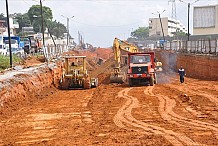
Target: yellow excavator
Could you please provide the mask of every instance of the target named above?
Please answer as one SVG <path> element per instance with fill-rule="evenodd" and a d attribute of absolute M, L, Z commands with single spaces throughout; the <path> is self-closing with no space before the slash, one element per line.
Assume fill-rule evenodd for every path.
<path fill-rule="evenodd" d="M 126 79 L 126 73 L 120 70 L 122 66 L 127 64 L 127 54 L 130 53 L 135 53 L 139 52 L 138 48 L 134 45 L 122 40 L 115 38 L 113 44 L 113 49 L 115 62 L 115 66 L 113 72 L 111 73 L 110 80 L 111 83 L 124 83 Z"/>

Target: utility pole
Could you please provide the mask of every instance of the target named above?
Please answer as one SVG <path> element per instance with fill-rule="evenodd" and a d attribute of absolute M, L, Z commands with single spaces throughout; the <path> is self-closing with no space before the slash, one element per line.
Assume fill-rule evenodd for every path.
<path fill-rule="evenodd" d="M 69 18 L 67 16 L 67 48 L 69 44 Z"/>
<path fill-rule="evenodd" d="M 190 5 L 191 5 L 199 1 L 200 0 L 196 0 L 192 3 L 188 3 L 183 1 L 184 0 L 179 0 L 179 1 L 184 3 L 187 4 L 188 4 L 188 17 L 187 15 L 188 21 L 187 19 L 188 23 L 188 31 L 187 38 L 188 42 L 190 39 L 190 25 L 189 27 L 190 23 Z"/>
<path fill-rule="evenodd" d="M 8 34 L 9 44 L 9 48 L 10 62 L 10 68 L 12 68 L 12 56 L 11 43 L 10 31 L 10 27 L 9 16 L 8 4 L 8 0 L 6 0 L 6 5 L 7 19 L 7 24 Z"/>
<path fill-rule="evenodd" d="M 190 3 L 188 3 L 188 42 L 190 39 L 190 31 L 189 27 L 190 23 Z"/>
<path fill-rule="evenodd" d="M 161 15 L 159 12 L 159 18 L 161 26 L 163 37 L 165 43 L 165 37 L 164 33 L 163 28 L 161 17 L 160 15 Z"/>
<path fill-rule="evenodd" d="M 42 27 L 41 28 L 43 40 L 43 48 L 45 44 L 44 33 L 44 21 L 42 7 L 42 1 L 40 0 L 40 7 L 41 13 L 41 17 L 42 25 L 41 23 Z"/>
<path fill-rule="evenodd" d="M 67 47 L 69 44 L 69 20 L 72 18 L 74 18 L 74 16 L 70 17 L 67 17 L 63 15 L 60 16 L 67 18 Z"/>

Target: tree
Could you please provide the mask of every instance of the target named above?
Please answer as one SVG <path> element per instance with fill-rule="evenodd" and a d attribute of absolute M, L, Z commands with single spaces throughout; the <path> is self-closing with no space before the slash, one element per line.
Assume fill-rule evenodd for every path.
<path fill-rule="evenodd" d="M 144 39 L 148 37 L 149 35 L 149 28 L 147 27 L 139 27 L 139 28 L 132 32 L 131 31 L 131 36 L 137 39 Z"/>
<path fill-rule="evenodd" d="M 28 11 L 28 13 L 27 13 L 29 17 L 30 21 L 33 26 L 35 32 L 41 32 L 42 23 L 41 22 L 41 9 L 40 5 L 33 5 Z M 43 6 L 42 8 L 43 18 L 44 24 L 46 27 L 49 22 L 50 21 L 53 19 L 52 11 L 49 7 Z"/>
<path fill-rule="evenodd" d="M 31 23 L 29 17 L 27 13 L 22 14 L 20 13 L 16 13 L 14 14 L 13 15 L 13 16 L 17 21 L 19 24 L 19 28 L 17 29 L 17 33 L 20 33 L 20 35 L 22 31 L 22 27 L 26 27 L 31 25 Z"/>
<path fill-rule="evenodd" d="M 176 36 L 187 36 L 187 33 L 183 32 L 176 32 Z"/>
<path fill-rule="evenodd" d="M 0 13 L 0 19 L 3 19 L 4 18 L 4 14 L 2 13 Z"/>
<path fill-rule="evenodd" d="M 58 38 L 62 37 L 64 33 L 68 32 L 67 31 L 67 28 L 61 23 L 56 21 L 56 20 L 54 21 L 49 21 L 48 25 L 47 26 L 49 29 L 51 34 L 57 37 Z"/>

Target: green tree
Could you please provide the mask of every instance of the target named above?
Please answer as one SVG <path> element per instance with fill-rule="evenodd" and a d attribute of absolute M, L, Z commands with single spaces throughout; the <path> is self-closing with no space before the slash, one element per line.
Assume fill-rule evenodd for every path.
<path fill-rule="evenodd" d="M 0 19 L 3 19 L 4 18 L 4 14 L 2 13 L 0 13 Z"/>
<path fill-rule="evenodd" d="M 41 9 L 40 5 L 33 5 L 28 11 L 28 13 L 27 13 L 29 17 L 30 21 L 33 26 L 35 32 L 41 32 L 42 23 L 41 22 Z M 43 16 L 44 26 L 47 26 L 47 25 L 49 22 L 50 21 L 53 19 L 52 11 L 49 7 L 43 6 L 42 9 Z M 45 27 L 44 28 L 45 31 Z"/>
<path fill-rule="evenodd" d="M 187 33 L 183 32 L 176 32 L 176 34 L 174 35 L 179 36 L 187 36 Z"/>
<path fill-rule="evenodd" d="M 17 33 L 21 34 L 22 30 L 22 27 L 27 27 L 31 25 L 31 23 L 29 17 L 27 13 L 22 14 L 20 13 L 16 13 L 18 14 L 14 14 L 14 18 L 16 19 L 19 24 L 19 28 L 17 29 Z"/>
<path fill-rule="evenodd" d="M 131 31 L 131 35 L 133 38 L 140 39 L 144 39 L 148 37 L 149 35 L 149 28 L 147 27 L 139 27 L 139 28 L 132 32 Z"/>
<path fill-rule="evenodd" d="M 56 20 L 54 21 L 49 21 L 48 25 L 47 26 L 49 29 L 50 33 L 58 38 L 62 37 L 64 33 L 68 32 L 67 31 L 67 28 L 62 23 L 58 22 Z"/>

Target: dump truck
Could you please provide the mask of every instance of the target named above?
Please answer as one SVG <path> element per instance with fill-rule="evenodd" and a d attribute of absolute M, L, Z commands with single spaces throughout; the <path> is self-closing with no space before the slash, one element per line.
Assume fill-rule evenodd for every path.
<path fill-rule="evenodd" d="M 98 78 L 96 78 L 90 77 L 86 68 L 86 56 L 64 56 L 64 61 L 62 67 L 62 75 L 60 81 L 60 88 L 63 89 L 71 89 L 78 88 L 87 89 L 98 86 Z"/>
<path fill-rule="evenodd" d="M 138 85 L 136 84 L 144 83 L 148 83 L 152 86 L 155 84 L 157 84 L 157 72 L 162 71 L 162 63 L 160 62 L 155 62 L 155 53 L 153 52 L 145 52 L 143 53 L 128 53 L 128 65 L 127 78 L 129 86 Z"/>

